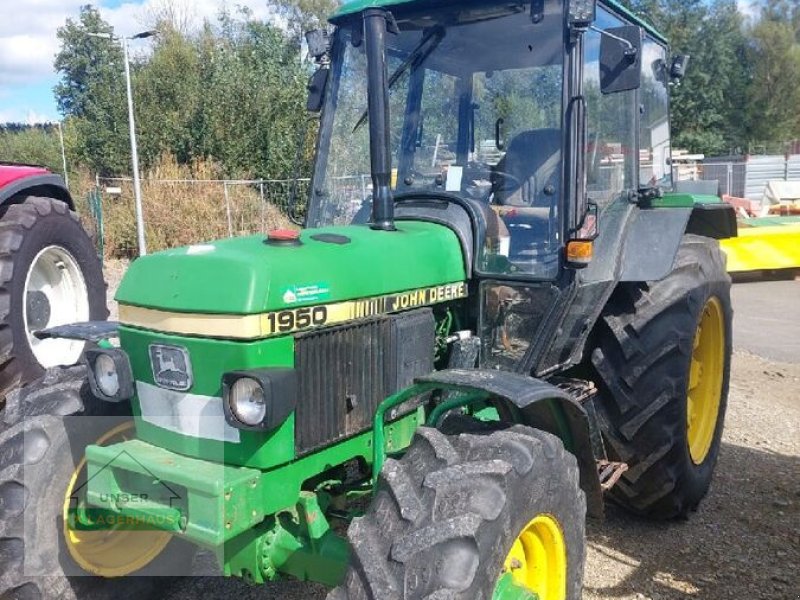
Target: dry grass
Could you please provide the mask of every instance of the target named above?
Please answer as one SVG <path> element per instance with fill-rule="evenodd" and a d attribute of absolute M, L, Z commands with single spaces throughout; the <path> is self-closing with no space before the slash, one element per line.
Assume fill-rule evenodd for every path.
<path fill-rule="evenodd" d="M 210 161 L 200 161 L 190 166 L 178 165 L 173 158 L 166 156 L 150 171 L 143 176 L 142 185 L 143 209 L 148 252 L 227 237 L 254 234 L 280 227 L 294 227 L 285 214 L 289 191 L 270 198 L 267 194 L 262 202 L 260 187 L 246 184 L 227 186 L 227 201 L 224 183 L 214 180 L 220 177 Z M 108 184 L 120 187 L 122 193 L 118 195 L 106 194 L 106 188 L 101 186 L 105 249 L 106 258 L 133 257 L 136 252 L 136 224 L 132 182 L 125 181 Z M 84 173 L 72 187 L 82 199 L 84 219 L 89 230 L 95 229 L 86 207 L 85 196 L 94 186 L 94 180 Z"/>

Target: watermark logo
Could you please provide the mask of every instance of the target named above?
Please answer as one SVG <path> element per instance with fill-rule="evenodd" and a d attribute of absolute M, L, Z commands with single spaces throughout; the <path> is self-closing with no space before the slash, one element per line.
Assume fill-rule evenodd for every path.
<path fill-rule="evenodd" d="M 67 511 L 67 526 L 71 531 L 129 530 L 154 530 L 177 531 L 182 528 L 182 496 L 174 488 L 160 479 L 126 450 L 122 450 L 115 458 L 94 472 L 88 479 L 72 490 Z"/>

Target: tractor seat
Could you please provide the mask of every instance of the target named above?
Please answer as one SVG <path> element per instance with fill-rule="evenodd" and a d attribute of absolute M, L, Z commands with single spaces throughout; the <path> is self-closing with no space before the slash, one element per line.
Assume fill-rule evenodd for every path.
<path fill-rule="evenodd" d="M 555 199 L 545 194 L 543 190 L 549 184 L 553 185 L 557 190 L 559 186 L 559 167 L 561 155 L 561 131 L 557 129 L 538 129 L 521 132 L 511 140 L 506 154 L 498 163 L 491 177 L 494 202 L 500 205 L 549 207 Z M 511 177 L 503 177 L 506 173 Z"/>

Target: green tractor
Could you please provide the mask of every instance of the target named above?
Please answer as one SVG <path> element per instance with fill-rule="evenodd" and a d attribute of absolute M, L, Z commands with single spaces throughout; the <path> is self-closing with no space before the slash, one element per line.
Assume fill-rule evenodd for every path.
<path fill-rule="evenodd" d="M 672 192 L 668 90 L 681 79 L 688 58 L 670 55 L 664 37 L 613 0 L 350 1 L 331 18 L 335 30 L 308 35 L 309 51 L 320 67 L 309 83 L 309 110 L 321 112 L 316 164 L 303 229 L 190 246 L 136 259 L 119 287 L 120 321 L 53 328 L 36 334 L 96 342 L 86 353 L 87 366 L 53 371 L 9 398 L 0 435 L 0 594 L 4 598 L 124 597 L 164 591 L 155 575 L 189 574 L 197 548 L 216 558 L 222 573 L 258 583 L 290 577 L 330 585 L 330 599 L 579 599 L 583 576 L 586 516 L 600 517 L 607 499 L 648 518 L 673 519 L 694 511 L 708 489 L 719 450 L 728 389 L 731 347 L 730 282 L 717 239 L 736 236 L 734 213 L 714 198 Z"/>

